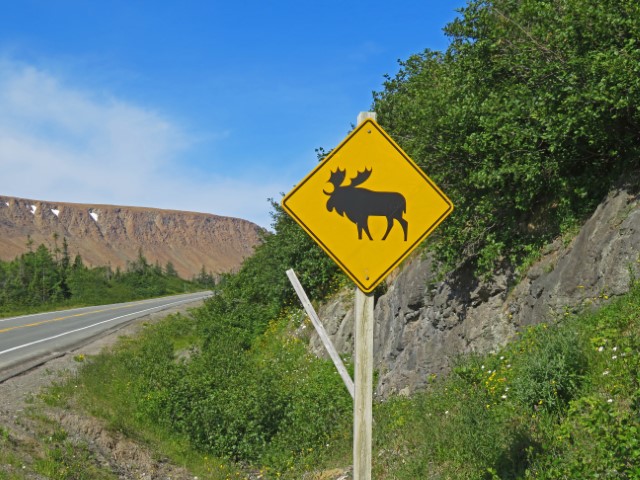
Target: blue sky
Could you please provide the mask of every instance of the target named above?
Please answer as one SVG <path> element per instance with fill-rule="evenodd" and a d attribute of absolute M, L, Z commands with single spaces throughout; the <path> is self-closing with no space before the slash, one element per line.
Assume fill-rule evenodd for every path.
<path fill-rule="evenodd" d="M 22 0 L 4 3 L 0 17 L 0 194 L 51 201 L 132 205 L 195 211 L 245 218 L 269 228 L 271 208 L 267 198 L 278 199 L 316 165 L 315 148 L 334 148 L 348 133 L 359 112 L 370 109 L 373 91 L 381 91 L 384 75 L 398 72 L 398 61 L 427 48 L 444 51 L 449 43 L 441 29 L 456 16 L 464 1 L 263 1 L 157 1 Z"/>

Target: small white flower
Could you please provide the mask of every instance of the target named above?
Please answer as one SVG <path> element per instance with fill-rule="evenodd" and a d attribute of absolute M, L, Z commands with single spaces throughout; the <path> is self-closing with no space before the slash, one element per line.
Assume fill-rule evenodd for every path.
<path fill-rule="evenodd" d="M 506 393 L 505 395 L 504 393 L 501 397 L 502 399 L 506 399 L 507 397 Z"/>
<path fill-rule="evenodd" d="M 485 369 L 485 365 L 481 365 L 481 369 L 484 370 Z"/>
<path fill-rule="evenodd" d="M 598 352 L 602 352 L 604 349 L 603 345 L 602 347 L 601 345 L 598 349 Z"/>
<path fill-rule="evenodd" d="M 502 356 L 501 355 L 500 360 L 504 360 L 504 358 L 506 357 Z"/>
<path fill-rule="evenodd" d="M 509 387 L 505 387 L 505 390 L 503 391 L 508 392 L 509 391 Z"/>
<path fill-rule="evenodd" d="M 614 360 L 618 359 L 617 358 L 617 355 L 613 355 L 612 358 Z"/>
<path fill-rule="evenodd" d="M 444 412 L 446 416 L 447 415 L 449 414 L 449 413 L 448 409 L 447 411 Z"/>
<path fill-rule="evenodd" d="M 610 372 L 609 370 L 605 370 L 602 375 L 605 376 L 609 374 Z"/>
<path fill-rule="evenodd" d="M 492 370 L 488 370 L 488 372 L 486 373 L 491 374 L 492 372 Z"/>
<path fill-rule="evenodd" d="M 507 368 L 511 368 L 511 364 L 507 364 L 506 368 L 507 366 Z"/>
<path fill-rule="evenodd" d="M 614 346 L 612 349 L 614 352 L 617 351 L 617 346 Z"/>
<path fill-rule="evenodd" d="M 613 399 L 609 398 L 607 401 L 607 403 L 612 403 L 613 401 Z"/>

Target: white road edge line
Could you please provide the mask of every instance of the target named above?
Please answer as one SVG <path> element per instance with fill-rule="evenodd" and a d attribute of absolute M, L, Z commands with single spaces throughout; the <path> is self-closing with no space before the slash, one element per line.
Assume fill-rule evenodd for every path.
<path fill-rule="evenodd" d="M 79 312 L 85 310 L 94 309 L 124 305 L 127 303 L 148 303 L 158 299 L 156 298 L 147 299 L 135 300 L 131 302 L 124 302 L 113 304 L 98 305 L 92 306 L 73 308 L 69 309 L 50 312 L 41 312 L 37 313 L 4 318 L 0 319 L 0 323 L 4 322 L 18 319 L 22 319 L 54 313 L 63 314 L 68 314 L 72 312 Z M 198 292 L 191 294 L 184 294 L 187 295 L 192 295 L 194 296 L 198 294 Z"/>
<path fill-rule="evenodd" d="M 189 299 L 158 306 L 132 313 L 113 318 L 80 328 L 53 336 L 10 348 L 0 352 L 1 355 L 47 341 L 53 340 L 57 338 L 81 331 L 126 317 L 142 313 L 153 310 L 191 301 L 193 301 L 192 299 Z"/>

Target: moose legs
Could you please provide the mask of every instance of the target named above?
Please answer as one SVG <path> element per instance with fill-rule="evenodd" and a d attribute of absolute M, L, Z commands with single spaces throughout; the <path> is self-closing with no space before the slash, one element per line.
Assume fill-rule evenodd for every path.
<path fill-rule="evenodd" d="M 404 237 L 404 241 L 407 241 L 408 235 L 408 222 L 401 216 L 397 217 L 387 217 L 387 229 L 382 239 L 382 240 L 386 240 L 386 239 L 392 228 L 394 219 L 399 222 L 403 229 Z"/>
<path fill-rule="evenodd" d="M 359 223 L 357 224 L 358 234 L 358 239 L 361 240 L 362 238 L 362 232 L 364 231 L 370 240 L 373 240 L 370 234 L 367 223 L 365 222 L 364 226 Z"/>
<path fill-rule="evenodd" d="M 397 220 L 400 224 L 403 230 L 404 237 L 404 241 L 407 241 L 408 235 L 408 222 L 400 216 L 398 217 L 387 217 L 387 228 L 385 233 L 382 239 L 383 241 L 387 239 L 387 237 L 392 229 L 394 220 Z M 362 233 L 364 232 L 369 239 L 369 240 L 373 240 L 368 227 L 368 222 L 366 221 L 363 223 L 357 223 L 358 236 L 358 240 L 362 240 Z"/>

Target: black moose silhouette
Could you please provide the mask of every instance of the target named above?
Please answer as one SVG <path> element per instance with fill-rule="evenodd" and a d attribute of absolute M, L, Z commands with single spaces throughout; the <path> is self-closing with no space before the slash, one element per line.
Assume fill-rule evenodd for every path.
<path fill-rule="evenodd" d="M 333 192 L 322 191 L 330 197 L 327 202 L 327 208 L 329 212 L 335 210 L 341 216 L 345 215 L 351 221 L 356 224 L 358 232 L 358 238 L 362 240 L 362 231 L 373 241 L 368 226 L 368 220 L 370 216 L 384 216 L 387 220 L 387 229 L 382 240 L 386 239 L 392 228 L 395 220 L 402 226 L 404 234 L 404 241 L 407 241 L 408 223 L 402 216 L 406 211 L 406 200 L 400 193 L 392 192 L 374 191 L 358 187 L 371 176 L 372 169 L 366 169 L 355 176 L 348 185 L 341 186 L 346 176 L 346 170 L 338 168 L 335 172 L 332 172 L 328 181 L 334 186 Z"/>

